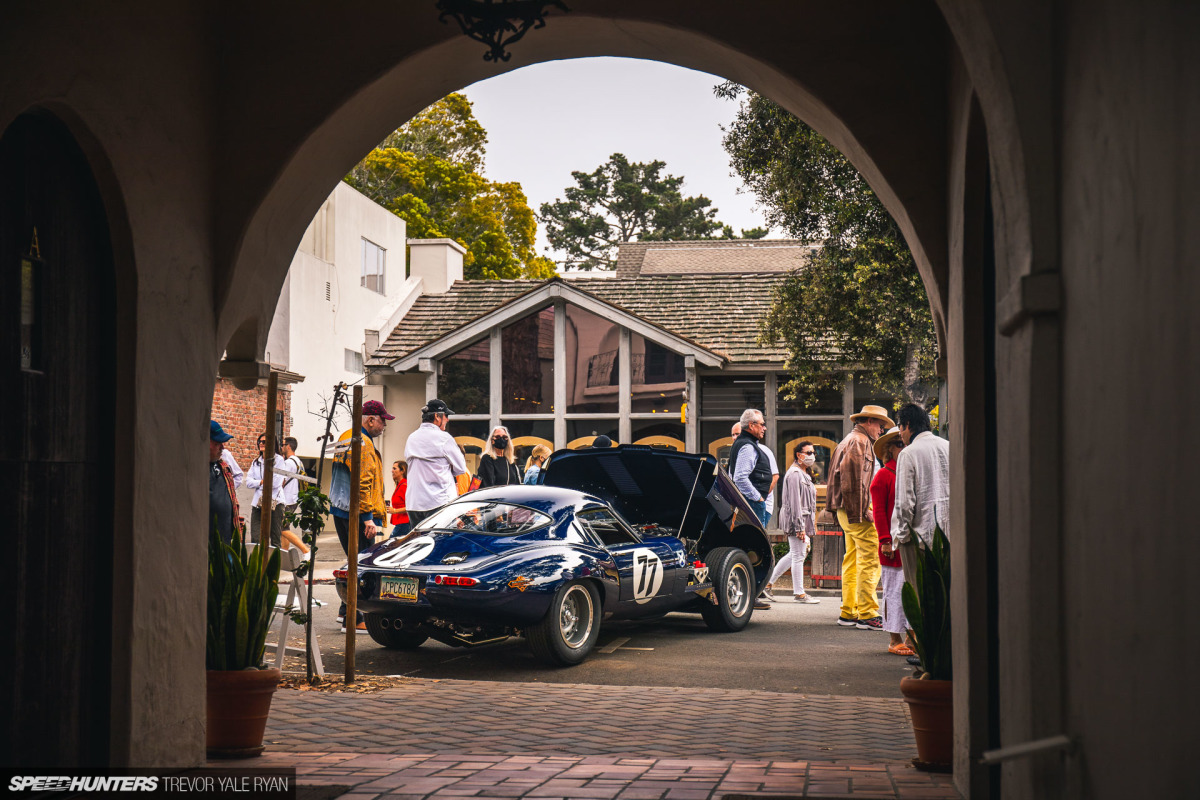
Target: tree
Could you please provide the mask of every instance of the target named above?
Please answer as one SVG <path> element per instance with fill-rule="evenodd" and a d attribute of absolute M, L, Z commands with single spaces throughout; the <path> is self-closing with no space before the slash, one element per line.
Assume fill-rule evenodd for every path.
<path fill-rule="evenodd" d="M 565 199 L 542 204 L 539 217 L 546 226 L 547 239 L 554 248 L 567 254 L 564 266 L 586 270 L 615 268 L 617 244 L 635 240 L 661 240 L 717 238 L 721 235 L 732 236 L 732 230 L 715 219 L 717 211 L 705 196 L 684 197 L 680 192 L 684 178 L 663 173 L 664 161 L 630 162 L 622 153 L 614 153 L 608 161 L 590 173 L 571 172 L 576 185 L 564 189 Z"/>
<path fill-rule="evenodd" d="M 487 134 L 472 114 L 470 101 L 461 94 L 451 94 L 424 110 L 390 135 L 351 171 L 345 181 L 405 220 L 410 238 L 452 238 L 468 250 L 464 258 L 465 278 L 548 278 L 554 274 L 554 262 L 535 253 L 536 218 L 519 183 L 489 181 L 482 175 Z"/>
<path fill-rule="evenodd" d="M 822 136 L 775 103 L 748 91 L 723 140 L 733 168 L 764 208 L 768 224 L 802 240 L 823 245 L 805 267 L 789 275 L 775 292 L 771 309 L 761 323 L 761 341 L 786 345 L 790 378 L 785 388 L 792 396 L 839 386 L 843 379 L 834 366 L 852 364 L 870 387 L 882 393 L 902 393 L 911 401 L 926 404 L 935 381 L 936 340 L 929 303 L 914 260 L 894 220 L 857 170 Z M 717 96 L 738 99 L 746 89 L 730 82 L 716 87 Z"/>

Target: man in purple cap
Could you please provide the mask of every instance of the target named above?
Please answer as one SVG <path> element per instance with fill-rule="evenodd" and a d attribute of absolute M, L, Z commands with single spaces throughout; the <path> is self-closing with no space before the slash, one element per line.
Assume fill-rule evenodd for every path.
<path fill-rule="evenodd" d="M 354 515 L 359 536 L 359 553 L 371 546 L 382 525 L 385 512 L 382 459 L 374 445 L 374 438 L 382 434 L 386 428 L 388 420 L 394 420 L 380 401 L 370 400 L 362 404 L 362 427 L 364 435 L 361 450 L 359 505 Z M 347 448 L 335 456 L 332 468 L 330 497 L 332 514 L 339 539 L 347 556 L 351 514 L 349 507 L 351 449 Z M 360 611 L 356 626 L 361 633 L 367 631 Z M 352 429 L 344 432 L 338 442 L 348 442 L 352 436 Z M 339 622 L 345 622 L 345 604 L 342 604 L 338 617 Z"/>

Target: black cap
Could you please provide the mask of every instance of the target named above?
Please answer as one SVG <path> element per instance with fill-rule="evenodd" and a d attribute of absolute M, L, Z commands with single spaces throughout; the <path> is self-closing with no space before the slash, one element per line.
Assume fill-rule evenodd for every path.
<path fill-rule="evenodd" d="M 421 410 L 422 414 L 439 413 L 449 415 L 454 413 L 445 402 L 435 398 L 427 401 Z"/>
<path fill-rule="evenodd" d="M 592 447 L 597 448 L 610 448 L 613 444 L 611 438 L 606 435 L 602 434 L 593 439 Z"/>

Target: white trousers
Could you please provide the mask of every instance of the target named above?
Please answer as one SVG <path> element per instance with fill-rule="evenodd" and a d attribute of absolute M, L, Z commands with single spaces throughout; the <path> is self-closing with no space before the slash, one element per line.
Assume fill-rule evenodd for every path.
<path fill-rule="evenodd" d="M 882 590 L 881 609 L 883 620 L 883 631 L 903 635 L 909 627 L 902 604 L 902 588 L 905 582 L 903 571 L 900 567 L 892 567 L 881 564 L 881 584 Z"/>
<path fill-rule="evenodd" d="M 794 595 L 806 594 L 803 585 L 803 567 L 807 549 L 807 539 L 799 536 L 789 535 L 787 539 L 789 546 L 789 553 L 777 561 L 768 583 L 774 584 L 778 578 L 790 570 L 792 571 L 793 591 Z"/>

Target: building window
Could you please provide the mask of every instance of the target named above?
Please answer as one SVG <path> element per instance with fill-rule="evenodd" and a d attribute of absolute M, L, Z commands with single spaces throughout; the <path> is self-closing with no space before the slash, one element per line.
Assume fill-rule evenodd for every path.
<path fill-rule="evenodd" d="M 456 415 L 490 414 L 490 339 L 484 338 L 454 353 L 440 362 L 440 374 L 438 378 L 438 388 L 439 398 L 446 402 Z"/>
<path fill-rule="evenodd" d="M 584 420 L 567 420 L 567 437 L 566 448 L 575 449 L 586 446 L 590 446 L 595 437 L 602 434 L 608 436 L 614 444 L 619 443 L 619 424 L 617 419 L 588 419 Z"/>
<path fill-rule="evenodd" d="M 726 417 L 735 422 L 746 409 L 764 410 L 765 382 L 762 375 L 718 375 L 702 377 L 700 389 L 700 412 L 705 418 L 716 417 Z"/>
<path fill-rule="evenodd" d="M 841 417 L 843 413 L 843 389 L 839 387 L 816 392 L 800 392 L 793 400 L 786 397 L 787 392 L 782 388 L 789 378 L 788 374 L 780 372 L 777 377 L 780 388 L 778 392 L 776 414 L 781 417 L 796 416 L 828 415 Z"/>
<path fill-rule="evenodd" d="M 386 250 L 363 237 L 362 242 L 362 269 L 361 286 L 385 295 L 385 260 Z"/>
<path fill-rule="evenodd" d="M 363 358 L 361 352 L 349 349 L 345 349 L 345 360 L 344 367 L 346 372 L 360 375 L 364 373 Z"/>
<path fill-rule="evenodd" d="M 619 325 L 568 303 L 566 310 L 566 361 L 568 368 L 566 379 L 567 413 L 616 413 L 618 409 L 619 361 L 618 357 L 620 333 Z"/>
<path fill-rule="evenodd" d="M 676 418 L 670 421 L 663 419 L 636 419 L 631 422 L 632 443 L 679 451 L 685 451 L 686 434 L 685 425 Z"/>
<path fill-rule="evenodd" d="M 631 413 L 660 413 L 678 416 L 681 411 L 686 380 L 685 366 L 683 357 L 637 334 L 632 334 L 631 339 Z"/>
<path fill-rule="evenodd" d="M 502 375 L 502 414 L 553 414 L 554 380 L 554 307 L 549 306 L 501 329 Z"/>

